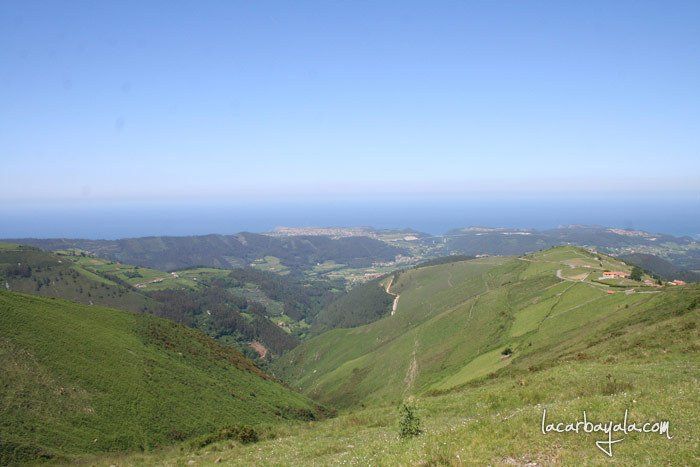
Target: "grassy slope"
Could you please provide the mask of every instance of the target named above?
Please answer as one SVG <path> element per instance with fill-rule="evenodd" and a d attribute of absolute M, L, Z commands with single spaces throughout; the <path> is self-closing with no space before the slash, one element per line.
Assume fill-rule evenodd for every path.
<path fill-rule="evenodd" d="M 406 396 L 431 390 L 444 390 L 461 385 L 523 360 L 564 351 L 570 343 L 586 338 L 632 315 L 654 307 L 665 300 L 669 290 L 638 287 L 636 293 L 626 295 L 623 288 L 614 288 L 615 294 L 606 293 L 612 288 L 595 282 L 604 269 L 629 269 L 629 267 L 607 256 L 596 256 L 575 247 L 559 247 L 522 258 L 487 258 L 411 270 L 401 274 L 392 289 L 400 298 L 396 314 L 359 328 L 334 330 L 312 339 L 290 352 L 275 365 L 276 373 L 315 398 L 344 408 L 368 402 L 397 402 Z M 502 358 L 500 352 L 510 346 L 515 352 L 511 358 Z M 562 277 L 589 277 L 583 281 L 558 279 L 557 270 Z"/>
<path fill-rule="evenodd" d="M 148 448 L 211 432 L 225 425 L 277 423 L 284 418 L 308 417 L 316 410 L 309 400 L 273 381 L 235 350 L 222 347 L 200 333 L 161 319 L 94 306 L 90 307 L 62 300 L 43 298 L 0 291 L 0 372 L 3 376 L 0 398 L 0 463 L 42 456 L 64 458 L 84 453 Z"/>
<path fill-rule="evenodd" d="M 483 274 L 498 267 L 505 260 L 500 258 L 487 258 L 466 262 L 460 262 L 411 270 L 401 274 L 392 286 L 392 292 L 401 294 L 396 314 L 359 328 L 332 330 L 310 340 L 283 357 L 275 366 L 276 373 L 323 400 L 340 405 L 351 405 L 365 399 L 382 400 L 388 397 L 400 398 L 405 391 L 407 374 L 414 350 L 424 352 L 430 345 L 435 344 L 429 358 L 442 358 L 446 365 L 450 365 L 452 359 L 439 348 L 444 335 L 454 331 L 455 304 L 460 304 L 461 315 L 472 303 L 463 302 L 465 298 L 475 296 L 485 291 L 487 286 Z M 421 384 L 424 378 L 435 376 L 423 372 L 412 385 Z M 431 297 L 431 303 L 424 302 L 427 296 Z"/>
<path fill-rule="evenodd" d="M 551 340 L 537 352 L 521 355 L 517 349 L 512 362 L 490 377 L 474 380 L 446 391 L 429 391 L 412 398 L 426 432 L 417 438 L 403 441 L 398 438 L 397 410 L 394 404 L 379 404 L 345 411 L 335 419 L 308 423 L 303 429 L 279 430 L 276 438 L 249 446 L 226 442 L 193 451 L 167 451 L 125 457 L 97 459 L 97 464 L 142 465 L 195 463 L 199 465 L 220 462 L 237 465 L 324 465 L 344 463 L 364 465 L 525 465 L 529 463 L 573 465 L 693 465 L 699 463 L 698 442 L 700 438 L 696 402 L 700 397 L 699 320 L 700 286 L 667 289 L 663 295 L 657 294 L 645 307 L 611 308 L 619 319 L 604 321 L 593 319 L 594 333 L 564 331 L 564 339 Z M 540 434 L 540 423 L 544 407 L 548 410 L 548 420 L 570 422 L 581 418 L 584 409 L 592 421 L 620 420 L 627 408 L 630 421 L 669 420 L 672 440 L 657 435 L 633 433 L 614 446 L 614 458 L 607 458 L 593 443 L 606 437 L 599 434 Z"/>

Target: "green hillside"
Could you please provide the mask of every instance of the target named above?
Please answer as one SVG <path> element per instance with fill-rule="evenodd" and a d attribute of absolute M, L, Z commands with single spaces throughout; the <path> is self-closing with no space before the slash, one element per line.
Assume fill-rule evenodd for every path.
<path fill-rule="evenodd" d="M 158 303 L 143 294 L 137 292 L 127 283 L 115 275 L 111 279 L 99 271 L 84 266 L 90 258 L 83 258 L 83 263 L 74 261 L 74 257 L 56 255 L 30 246 L 0 243 L 0 286 L 5 290 L 66 299 L 85 304 L 103 305 L 131 311 L 154 311 L 158 309 Z"/>
<path fill-rule="evenodd" d="M 134 314 L 96 306 L 86 306 L 67 301 L 2 291 L 0 295 L 0 372 L 3 376 L 0 397 L 0 464 L 38 459 L 65 460 L 88 453 L 148 449 L 216 431 L 227 426 L 276 424 L 288 419 L 308 419 L 318 417 L 318 410 L 309 400 L 272 380 L 234 349 L 221 346 L 201 333 L 146 314 Z"/>
<path fill-rule="evenodd" d="M 605 270 L 630 271 L 631 267 L 608 256 L 594 254 L 576 247 L 560 247 L 519 258 L 483 258 L 409 270 L 399 274 L 391 289 L 399 298 L 396 312 L 370 324 L 352 329 L 336 329 L 317 336 L 289 352 L 273 366 L 276 374 L 310 395 L 324 402 L 343 407 L 372 402 L 397 402 L 408 395 L 449 390 L 512 366 L 523 367 L 540 364 L 565 352 L 577 343 L 616 328 L 624 321 L 668 302 L 676 292 L 668 287 L 653 287 L 628 279 L 602 277 Z"/>
<path fill-rule="evenodd" d="M 678 279 L 689 282 L 700 282 L 700 273 L 691 271 L 681 268 L 666 260 L 655 255 L 640 253 L 627 254 L 621 255 L 618 257 L 629 264 L 635 265 L 665 280 L 669 281 Z"/>
<path fill-rule="evenodd" d="M 666 234 L 603 227 L 599 226 L 571 225 L 548 230 L 471 227 L 451 230 L 443 236 L 442 254 L 459 253 L 474 255 L 482 254 L 503 255 L 520 255 L 556 246 L 571 245 L 594 248 L 602 252 L 618 256 L 633 253 L 653 254 L 671 262 L 677 267 L 688 270 L 700 270 L 700 243 L 689 237 L 677 237 Z"/>
<path fill-rule="evenodd" d="M 305 335 L 319 310 L 345 288 L 343 282 L 307 278 L 297 275 L 284 276 L 251 268 L 232 269 L 194 268 L 170 273 L 99 258 L 77 250 L 62 250 L 47 252 L 30 246 L 0 243 L 0 285 L 6 290 L 69 300 L 91 305 L 100 305 L 132 311 L 147 312 L 202 330 L 223 343 L 236 346 L 249 357 L 265 361 L 297 345 L 299 338 Z"/>
<path fill-rule="evenodd" d="M 335 418 L 275 432 L 275 436 L 252 446 L 229 441 L 198 449 L 170 450 L 115 458 L 110 456 L 97 459 L 99 465 L 206 465 L 216 463 L 235 465 L 625 465 L 697 465 L 700 428 L 697 423 L 697 402 L 700 398 L 700 286 L 652 288 L 613 287 L 595 282 L 604 268 L 625 266 L 613 259 L 572 248 L 559 248 L 520 259 L 483 259 L 403 272 L 395 286 L 401 297 L 395 314 L 365 326 L 348 330 L 337 329 L 318 336 L 289 354 L 287 363 L 302 367 L 288 373 L 310 393 L 322 395 L 325 390 L 338 405 L 350 405 Z M 620 423 L 628 410 L 628 423 L 669 421 L 672 439 L 649 433 L 617 433 L 612 439 L 625 439 L 613 445 L 613 457 L 607 457 L 595 444 L 608 438 L 604 433 L 541 433 L 543 411 L 547 409 L 547 422 L 575 423 L 585 410 L 589 421 Z M 406 441 L 398 437 L 399 415 L 396 402 L 403 398 L 415 406 L 424 433 Z M 513 351 L 509 358 L 501 355 L 507 346 Z"/>

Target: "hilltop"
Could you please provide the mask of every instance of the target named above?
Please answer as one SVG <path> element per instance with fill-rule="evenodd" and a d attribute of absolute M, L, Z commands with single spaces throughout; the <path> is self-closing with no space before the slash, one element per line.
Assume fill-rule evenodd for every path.
<path fill-rule="evenodd" d="M 0 401 L 0 464 L 50 459 L 63 462 L 90 453 L 149 449 L 212 433 L 223 428 L 245 425 L 261 428 L 270 425 L 317 418 L 321 413 L 315 404 L 272 379 L 233 348 L 221 346 L 201 333 L 147 314 L 134 314 L 103 307 L 82 305 L 67 301 L 0 291 L 0 372 L 3 376 L 3 389 Z"/>

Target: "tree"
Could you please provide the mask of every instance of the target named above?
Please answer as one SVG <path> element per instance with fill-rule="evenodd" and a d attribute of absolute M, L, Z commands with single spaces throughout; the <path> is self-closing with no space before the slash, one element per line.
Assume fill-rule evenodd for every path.
<path fill-rule="evenodd" d="M 401 405 L 400 410 L 401 418 L 399 424 L 399 436 L 404 439 L 415 437 L 422 433 L 420 426 L 420 420 L 415 413 L 415 408 L 412 406 L 405 403 Z"/>
<path fill-rule="evenodd" d="M 635 265 L 632 269 L 630 276 L 630 279 L 637 281 L 641 281 L 643 273 L 642 269 L 636 266 Z"/>

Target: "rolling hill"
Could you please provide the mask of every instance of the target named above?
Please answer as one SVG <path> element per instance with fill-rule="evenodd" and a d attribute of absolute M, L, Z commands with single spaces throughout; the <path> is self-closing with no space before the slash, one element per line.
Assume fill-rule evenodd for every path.
<path fill-rule="evenodd" d="M 403 249 L 369 237 L 349 237 L 333 238 L 326 236 L 302 236 L 280 237 L 244 232 L 234 235 L 212 235 L 181 237 L 149 237 L 109 240 L 65 239 L 15 239 L 8 242 L 35 246 L 49 251 L 71 249 L 85 250 L 97 256 L 111 260 L 166 271 L 202 266 L 227 269 L 249 266 L 255 260 L 273 257 L 292 270 L 304 270 L 326 261 L 332 261 L 352 267 L 366 267 L 377 261 L 391 261 L 399 254 L 407 252 Z"/>
<path fill-rule="evenodd" d="M 0 372 L 3 376 L 0 398 L 0 464 L 44 460 L 65 461 L 90 453 L 149 449 L 208 434 L 226 427 L 273 425 L 291 420 L 312 419 L 320 415 L 318 406 L 270 378 L 233 348 L 220 346 L 204 334 L 146 314 L 136 314 L 95 306 L 91 307 L 57 299 L 44 298 L 2 291 L 0 295 Z"/>
<path fill-rule="evenodd" d="M 689 282 L 700 282 L 700 273 L 687 270 L 679 267 L 669 261 L 654 255 L 641 253 L 632 253 L 630 254 L 620 255 L 619 258 L 630 264 L 635 265 L 661 278 L 669 281 L 678 279 Z"/>
<path fill-rule="evenodd" d="M 129 284 L 116 277 L 110 278 L 63 257 L 24 245 L 0 243 L 0 285 L 5 290 L 27 293 L 49 297 L 62 298 L 85 304 L 95 304 L 113 307 L 131 311 L 156 312 L 160 306 L 156 301 L 137 291 Z"/>
<path fill-rule="evenodd" d="M 689 270 L 700 270 L 700 243 L 689 237 L 676 237 L 671 235 L 624 229 L 617 229 L 598 226 L 571 225 L 547 230 L 473 227 L 454 229 L 446 233 L 443 238 L 443 244 L 439 250 L 444 254 L 461 253 L 471 255 L 487 254 L 496 255 L 520 255 L 557 246 L 570 245 L 594 248 L 601 252 L 616 255 L 639 253 L 657 255 L 681 268 Z"/>
<path fill-rule="evenodd" d="M 251 268 L 229 270 L 210 268 L 194 268 L 170 273 L 103 259 L 73 250 L 44 251 L 30 246 L 1 243 L 0 248 L 0 282 L 6 290 L 56 298 L 62 298 L 90 305 L 101 305 L 131 311 L 146 312 L 197 328 L 226 344 L 235 345 L 248 356 L 262 362 L 293 348 L 307 331 L 320 309 L 345 289 L 342 283 L 291 275 L 285 276 Z"/>
<path fill-rule="evenodd" d="M 392 292 L 399 295 L 397 311 L 370 324 L 350 329 L 334 329 L 304 342 L 274 364 L 275 373 L 314 398 L 341 407 L 380 402 L 397 402 L 412 394 L 449 390 L 508 369 L 535 366 L 568 352 L 579 343 L 620 328 L 623 324 L 674 301 L 684 291 L 649 286 L 627 279 L 603 278 L 603 270 L 629 271 L 631 267 L 611 257 L 572 247 L 559 247 L 518 258 L 491 257 L 413 269 L 400 273 L 391 286 Z"/>
<path fill-rule="evenodd" d="M 276 432 L 274 436 L 256 444 L 220 443 L 205 448 L 150 452 L 123 457 L 100 457 L 100 465 L 171 465 L 224 463 L 234 465 L 586 465 L 697 465 L 698 455 L 697 401 L 700 396 L 700 286 L 648 287 L 624 278 L 601 279 L 604 270 L 629 271 L 629 267 L 613 258 L 572 247 L 562 247 L 517 258 L 484 258 L 417 268 L 401 273 L 389 289 L 400 296 L 396 312 L 357 328 L 330 330 L 301 345 L 275 364 L 278 371 L 309 394 L 343 407 L 338 417 Z M 603 433 L 542 433 L 542 420 L 574 424 L 585 412 L 591 422 L 621 422 L 626 413 L 630 423 L 669 421 L 671 438 L 647 433 L 616 433 L 610 458 L 595 442 L 608 439 Z M 399 438 L 399 401 L 414 405 L 424 433 L 413 439 Z"/>

